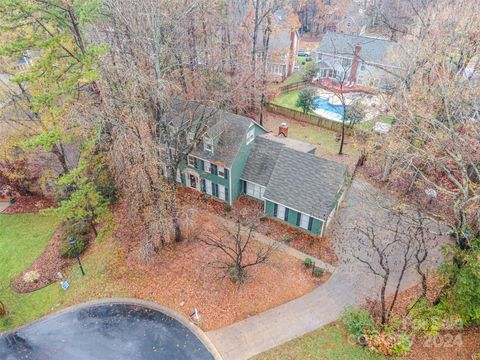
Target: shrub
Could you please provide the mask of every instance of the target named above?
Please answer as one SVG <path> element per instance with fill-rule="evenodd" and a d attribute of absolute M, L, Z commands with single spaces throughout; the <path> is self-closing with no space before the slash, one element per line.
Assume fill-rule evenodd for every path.
<path fill-rule="evenodd" d="M 75 257 L 75 253 L 72 247 L 69 242 L 69 239 L 72 235 L 76 240 L 76 249 L 79 255 L 84 251 L 88 244 L 90 228 L 89 224 L 85 221 L 73 222 L 75 221 L 67 221 L 63 226 L 63 231 L 61 239 L 61 243 L 62 243 L 60 251 L 61 256 L 67 258 L 71 258 Z"/>
<path fill-rule="evenodd" d="M 321 268 L 318 267 L 314 269 L 313 274 L 316 277 L 320 277 L 324 274 L 324 270 L 325 269 Z"/>
<path fill-rule="evenodd" d="M 406 333 L 401 333 L 396 336 L 397 341 L 394 346 L 393 344 L 392 351 L 393 355 L 396 356 L 401 356 L 406 354 L 411 351 L 411 347 L 412 347 L 411 341 L 409 337 Z"/>
<path fill-rule="evenodd" d="M 378 333 L 376 329 L 375 324 L 367 310 L 356 309 L 354 306 L 350 306 L 345 308 L 341 315 L 341 319 L 344 324 L 347 328 L 350 334 L 351 334 L 358 338 L 362 335 L 367 334 L 373 334 Z"/>
<path fill-rule="evenodd" d="M 228 212 L 232 211 L 232 206 L 230 204 L 226 204 L 224 205 L 224 209 L 227 213 Z"/>
<path fill-rule="evenodd" d="M 304 264 L 307 267 L 312 267 L 314 265 L 314 261 L 309 257 L 307 257 L 306 259 L 305 257 Z"/>
<path fill-rule="evenodd" d="M 314 108 L 314 99 L 316 95 L 316 89 L 306 88 L 301 90 L 300 90 L 295 106 L 296 106 L 302 109 L 304 113 L 308 113 L 310 111 Z"/>
<path fill-rule="evenodd" d="M 23 280 L 28 283 L 36 282 L 39 280 L 40 276 L 39 272 L 37 271 L 28 271 L 30 272 L 26 272 L 23 277 Z"/>
<path fill-rule="evenodd" d="M 286 234 L 283 238 L 283 241 L 286 243 L 290 243 L 292 241 L 292 237 L 287 235 Z"/>
<path fill-rule="evenodd" d="M 411 309 L 410 314 L 413 324 L 413 331 L 417 333 L 426 334 L 432 336 L 437 335 L 444 325 L 447 316 L 447 312 L 442 303 L 435 306 L 430 306 L 427 299 L 423 298 L 415 304 L 415 306 Z"/>

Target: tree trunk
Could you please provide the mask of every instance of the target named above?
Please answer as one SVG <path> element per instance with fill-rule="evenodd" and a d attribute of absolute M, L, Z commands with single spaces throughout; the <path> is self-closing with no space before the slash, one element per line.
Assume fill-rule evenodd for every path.
<path fill-rule="evenodd" d="M 53 147 L 52 152 L 57 158 L 63 170 L 63 174 L 68 174 L 70 170 L 67 163 L 66 158 L 65 152 L 62 144 L 55 144 Z"/>
<path fill-rule="evenodd" d="M 341 140 L 339 152 L 339 155 L 342 155 L 343 153 L 344 140 L 345 132 L 345 119 L 343 119 L 342 122 L 342 129 Z"/>

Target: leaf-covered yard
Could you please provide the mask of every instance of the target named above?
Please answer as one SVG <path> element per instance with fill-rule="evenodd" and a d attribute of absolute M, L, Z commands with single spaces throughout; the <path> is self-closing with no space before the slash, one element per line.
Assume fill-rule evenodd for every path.
<path fill-rule="evenodd" d="M 18 274 L 26 270 L 43 251 L 58 225 L 58 219 L 54 216 L 37 213 L 10 215 L 0 215 L 0 269 L 1 299 L 6 305 L 7 315 L 0 319 L 0 332 L 25 324 L 49 313 L 74 304 L 98 298 L 113 297 L 133 297 L 153 301 L 178 311 L 187 317 L 194 308 L 198 309 L 202 317 L 201 327 L 206 330 L 218 328 L 266 310 L 305 294 L 323 282 L 328 276 L 321 278 L 312 277 L 310 270 L 306 269 L 300 260 L 289 257 L 282 253 L 275 253 L 269 262 L 249 269 L 246 283 L 240 286 L 232 283 L 228 277 L 222 278 L 220 273 L 207 265 L 217 254 L 199 241 L 188 239 L 163 249 L 147 262 L 142 262 L 130 246 L 140 234 L 137 227 L 122 222 L 122 212 L 117 212 L 115 222 L 122 225 L 103 231 L 81 256 L 86 275 L 81 276 L 77 263 L 73 262 L 63 273 L 71 286 L 64 292 L 58 282 L 28 294 L 19 294 L 11 288 L 10 283 Z M 218 233 L 218 225 L 207 217 L 200 228 Z"/>

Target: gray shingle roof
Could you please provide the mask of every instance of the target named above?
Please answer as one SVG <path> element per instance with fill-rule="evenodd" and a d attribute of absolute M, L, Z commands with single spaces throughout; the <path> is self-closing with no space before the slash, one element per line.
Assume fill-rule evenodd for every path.
<path fill-rule="evenodd" d="M 290 148 L 303 152 L 315 152 L 316 148 L 317 148 L 315 145 L 287 137 L 280 136 L 273 134 L 275 133 L 270 132 L 265 134 L 259 135 L 262 137 L 278 143 L 280 143 Z"/>
<path fill-rule="evenodd" d="M 269 180 L 281 150 L 284 146 L 283 144 L 263 138 L 262 136 L 257 136 L 254 141 L 252 151 L 251 151 L 245 167 L 242 174 L 241 179 L 249 181 L 264 186 L 266 186 Z"/>
<path fill-rule="evenodd" d="M 318 157 L 312 154 L 304 153 L 285 147 L 283 147 L 277 159 L 264 194 L 265 198 L 288 207 L 302 212 L 320 219 L 326 219 L 331 211 L 335 198 L 343 183 L 346 171 L 346 166 L 333 161 Z"/>
<path fill-rule="evenodd" d="M 221 163 L 226 167 L 232 167 L 233 162 L 240 150 L 248 129 L 252 123 L 251 119 L 238 115 L 223 111 L 219 111 L 215 114 L 215 118 L 222 123 L 221 128 L 224 130 L 216 135 L 218 139 L 215 144 L 213 153 L 204 150 L 203 144 L 198 145 L 191 153 L 193 155 L 211 162 Z M 211 127 L 218 130 L 218 127 L 213 126 Z"/>
<path fill-rule="evenodd" d="M 388 56 L 390 51 L 395 52 L 398 47 L 396 43 L 388 40 L 372 38 L 361 36 L 348 35 L 341 33 L 327 32 L 322 39 L 317 51 L 321 53 L 335 54 L 348 57 L 353 58 L 355 47 L 357 44 L 361 46 L 361 51 L 360 56 L 363 61 L 383 64 L 391 64 L 392 60 Z"/>

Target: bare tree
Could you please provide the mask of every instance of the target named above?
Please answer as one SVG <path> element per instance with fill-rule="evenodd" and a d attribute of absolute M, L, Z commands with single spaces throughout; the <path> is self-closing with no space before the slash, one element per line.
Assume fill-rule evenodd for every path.
<path fill-rule="evenodd" d="M 369 216 L 364 223 L 357 223 L 353 229 L 355 240 L 350 243 L 347 250 L 357 261 L 365 265 L 369 272 L 381 280 L 379 300 L 380 308 L 380 320 L 382 324 L 388 324 L 397 302 L 399 294 L 405 285 L 414 283 L 407 281 L 408 272 L 412 269 L 421 278 L 421 290 L 416 300 L 425 297 L 427 292 L 427 273 L 426 264 L 431 250 L 435 249 L 438 244 L 437 235 L 428 228 L 433 224 L 426 216 L 417 211 L 406 211 L 395 209 L 385 209 L 388 213 L 388 222 L 382 222 Z"/>
<path fill-rule="evenodd" d="M 200 236 L 200 241 L 206 245 L 219 250 L 219 258 L 212 262 L 211 266 L 220 269 L 224 271 L 225 276 L 230 275 L 233 282 L 243 283 L 246 279 L 246 269 L 267 262 L 275 249 L 273 245 L 267 245 L 261 246 L 255 243 L 254 235 L 257 225 L 257 221 L 248 221 L 239 215 L 236 220 L 234 228 L 227 225 L 223 227 L 224 233 L 210 233 Z"/>
<path fill-rule="evenodd" d="M 442 0 L 431 4 L 418 14 L 407 35 L 400 42 L 401 52 L 396 56 L 403 69 L 392 97 L 387 98 L 389 109 L 396 121 L 381 147 L 376 144 L 378 151 L 373 148 L 371 161 L 384 164 L 382 180 L 395 184 L 395 190 L 412 198 L 423 199 L 425 208 L 433 215 L 449 224 L 459 246 L 463 248 L 468 247 L 470 235 L 477 231 L 480 217 L 480 194 L 479 190 L 480 168 L 480 154 L 477 150 L 480 146 L 480 136 L 478 80 L 478 68 L 474 65 L 480 55 L 479 18 L 477 13 L 469 11 L 475 2 L 470 0 L 450 1 Z M 453 35 L 448 38 L 443 37 L 445 27 Z M 428 194 L 436 194 L 436 199 L 431 203 Z"/>

